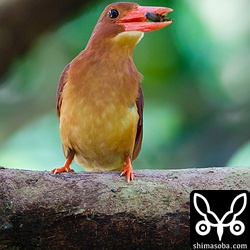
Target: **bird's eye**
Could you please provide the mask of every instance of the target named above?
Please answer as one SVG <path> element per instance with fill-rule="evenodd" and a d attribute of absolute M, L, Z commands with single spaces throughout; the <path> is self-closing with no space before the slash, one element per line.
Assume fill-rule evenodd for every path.
<path fill-rule="evenodd" d="M 119 13 L 116 9 L 113 9 L 109 11 L 109 16 L 110 18 L 114 18 L 118 17 Z"/>

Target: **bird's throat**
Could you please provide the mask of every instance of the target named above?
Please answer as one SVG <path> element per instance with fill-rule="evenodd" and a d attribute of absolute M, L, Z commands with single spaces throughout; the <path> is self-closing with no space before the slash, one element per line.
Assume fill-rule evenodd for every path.
<path fill-rule="evenodd" d="M 144 33 L 139 31 L 125 31 L 120 33 L 113 38 L 112 37 L 112 41 L 116 43 L 120 46 L 129 46 L 134 47 L 143 37 Z"/>

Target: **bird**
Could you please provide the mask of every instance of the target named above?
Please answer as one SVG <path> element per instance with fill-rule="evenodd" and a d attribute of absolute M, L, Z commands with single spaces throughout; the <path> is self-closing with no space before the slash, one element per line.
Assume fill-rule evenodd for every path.
<path fill-rule="evenodd" d="M 120 176 L 126 176 L 127 182 L 135 180 L 131 161 L 136 159 L 141 149 L 143 129 L 143 113 L 144 101 L 141 83 L 142 76 L 135 66 L 132 58 L 135 46 L 143 38 L 144 33 L 160 29 L 172 23 L 171 18 L 152 18 L 157 15 L 163 17 L 174 10 L 166 7 L 159 7 L 141 6 L 136 3 L 126 2 L 115 2 L 106 7 L 100 17 L 84 50 L 79 53 L 64 69 L 59 79 L 57 90 L 57 100 L 56 105 L 57 115 L 59 119 L 60 133 L 63 149 L 66 160 L 62 167 L 53 169 L 51 173 L 74 172 L 70 165 L 74 160 L 87 171 L 93 172 L 122 171 Z M 145 16 L 151 16 L 150 20 Z"/>

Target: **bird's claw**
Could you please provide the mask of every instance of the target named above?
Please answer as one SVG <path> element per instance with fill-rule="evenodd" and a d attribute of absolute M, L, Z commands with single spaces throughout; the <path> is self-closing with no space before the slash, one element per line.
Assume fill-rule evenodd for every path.
<path fill-rule="evenodd" d="M 134 179 L 133 169 L 132 166 L 131 161 L 129 157 L 126 157 L 125 160 L 125 164 L 123 168 L 123 172 L 122 170 L 121 176 L 126 175 L 127 182 L 133 181 Z"/>
<path fill-rule="evenodd" d="M 59 173 L 68 172 L 76 172 L 68 166 L 69 167 L 66 166 L 64 166 L 60 168 L 55 168 L 52 170 L 50 171 L 55 174 Z"/>
<path fill-rule="evenodd" d="M 60 168 L 55 168 L 52 170 L 50 171 L 55 174 L 59 173 L 68 172 L 74 172 L 74 170 L 70 168 L 70 164 L 72 163 L 73 158 L 68 157 L 66 160 L 65 164 Z"/>

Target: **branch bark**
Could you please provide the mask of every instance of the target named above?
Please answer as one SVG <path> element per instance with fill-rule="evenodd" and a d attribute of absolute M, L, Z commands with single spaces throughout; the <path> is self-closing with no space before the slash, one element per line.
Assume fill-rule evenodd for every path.
<path fill-rule="evenodd" d="M 62 22 L 67 20 L 75 14 L 85 6 L 85 7 L 97 1 L 91 0 L 92 1 L 82 0 L 35 0 L 5 0 L 0 2 L 0 77 L 5 73 L 13 59 L 17 56 L 25 52 L 42 33 L 49 30 Z"/>
<path fill-rule="evenodd" d="M 135 171 L 135 182 L 128 183 L 117 173 L 70 173 L 55 175 L 48 172 L 31 171 L 7 169 L 1 168 L 0 173 L 0 249 L 131 249 L 189 249 L 189 195 L 192 190 L 203 189 L 241 189 L 250 190 L 250 168 L 217 168 L 155 171 L 149 170 Z"/>

